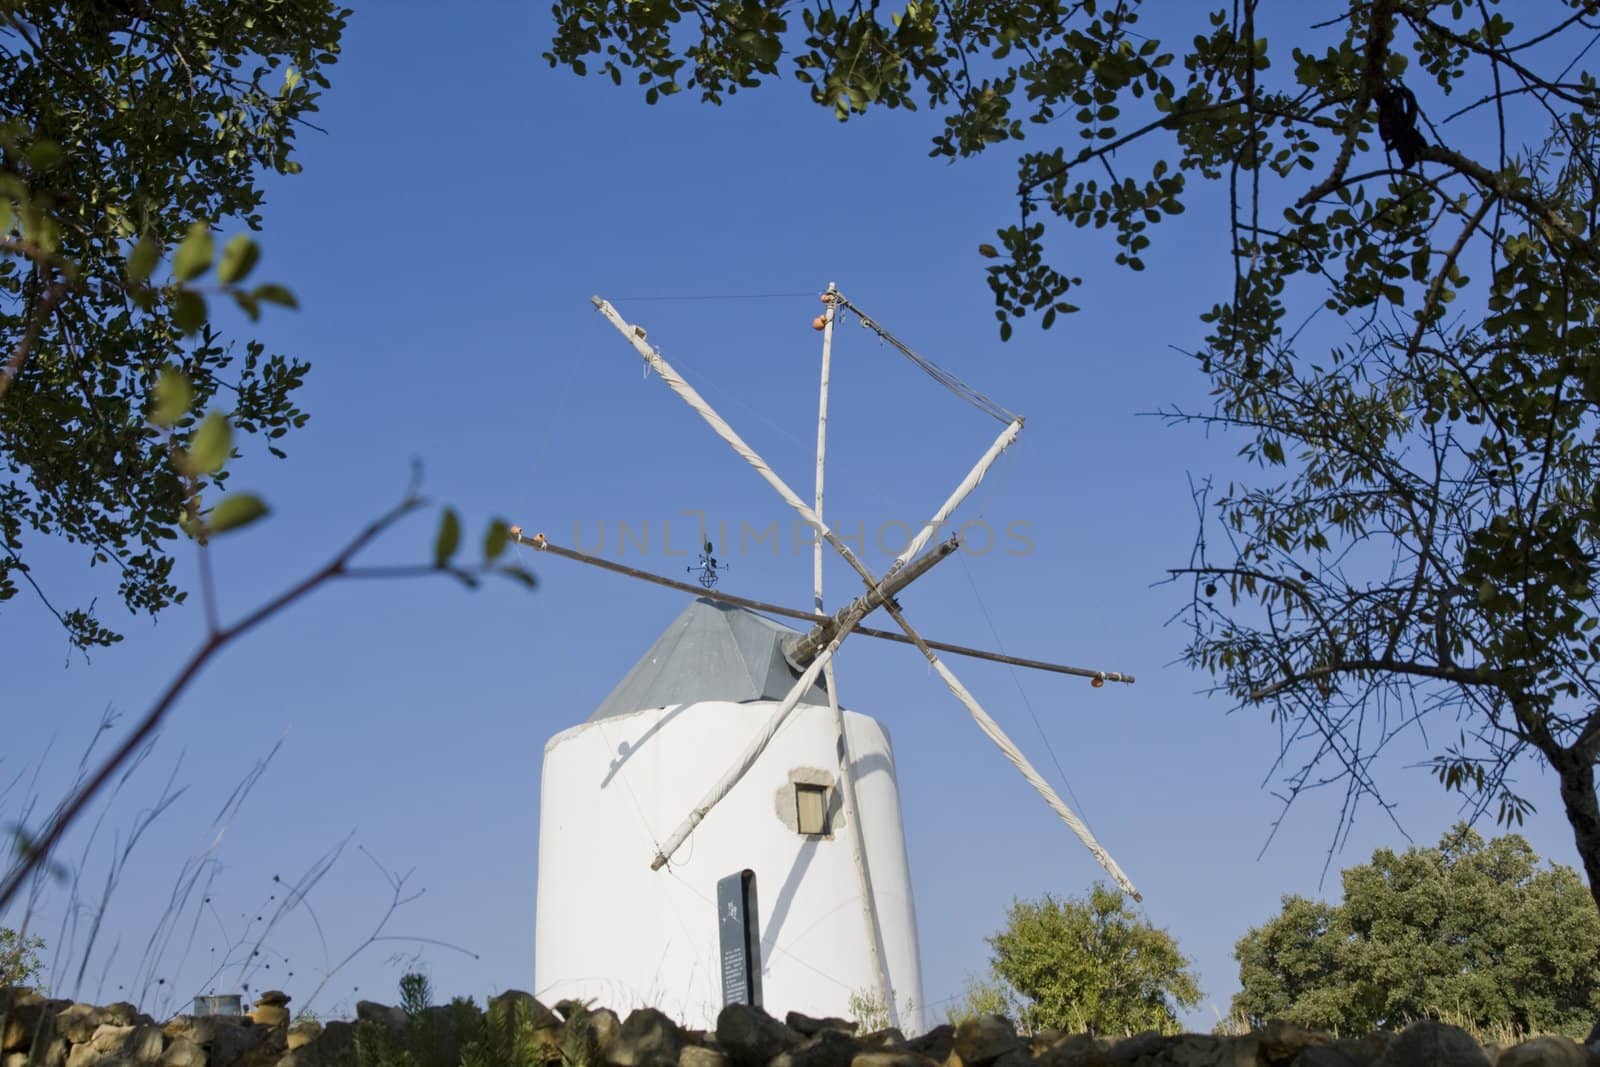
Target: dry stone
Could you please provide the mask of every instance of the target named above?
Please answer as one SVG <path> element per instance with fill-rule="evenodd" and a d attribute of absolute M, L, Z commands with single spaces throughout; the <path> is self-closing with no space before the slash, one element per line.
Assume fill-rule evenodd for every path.
<path fill-rule="evenodd" d="M 1110 1065 L 1132 1064 L 1144 1058 L 1156 1059 L 1163 1056 L 1175 1039 L 1155 1031 L 1146 1031 L 1118 1041 L 1103 1049 L 1106 1063 Z"/>
<path fill-rule="evenodd" d="M 163 1055 L 165 1044 L 165 1037 L 160 1028 L 152 1020 L 147 1022 L 139 1022 L 125 1047 L 132 1058 L 138 1063 L 147 1064 L 159 1063 Z M 149 1019 L 148 1015 L 136 1015 L 136 1019 Z"/>
<path fill-rule="evenodd" d="M 823 1030 L 794 1048 L 782 1053 L 771 1061 L 771 1067 L 850 1067 L 856 1055 L 863 1051 L 862 1043 L 851 1034 L 835 1030 Z"/>
<path fill-rule="evenodd" d="M 1047 1046 L 1042 1049 L 1035 1045 L 1036 1060 L 1040 1067 L 1100 1067 L 1107 1063 L 1105 1052 L 1100 1042 L 1090 1035 L 1081 1034 L 1060 1035 Z"/>
<path fill-rule="evenodd" d="M 11 1052 L 3 1055 L 0 1059 L 0 1067 L 28 1067 L 29 1061 L 29 1054 L 25 1052 Z"/>
<path fill-rule="evenodd" d="M 1167 1046 L 1162 1061 L 1176 1067 L 1255 1067 L 1264 1061 L 1260 1058 L 1261 1043 L 1253 1036 L 1228 1037 L 1188 1034 L 1176 1038 Z"/>
<path fill-rule="evenodd" d="M 575 1015 L 584 1014 L 589 1011 L 592 1003 L 591 1001 L 581 1001 L 574 998 L 566 998 L 553 1005 L 553 1010 L 564 1020 L 570 1020 Z"/>
<path fill-rule="evenodd" d="M 1344 1054 L 1361 1067 L 1368 1067 L 1381 1059 L 1395 1036 L 1391 1031 L 1375 1031 L 1368 1034 L 1336 1040 L 1330 1047 Z"/>
<path fill-rule="evenodd" d="M 489 1000 L 488 1009 L 490 1016 L 499 1019 L 510 1018 L 536 1029 L 555 1029 L 561 1025 L 563 1020 L 529 993 L 519 990 L 508 990 Z"/>
<path fill-rule="evenodd" d="M 85 1004 L 74 1004 L 70 1005 L 57 1014 L 55 1021 L 57 1031 L 71 1043 L 80 1044 L 88 1042 L 98 1027 L 104 1023 L 111 1021 L 104 1009 Z"/>
<path fill-rule="evenodd" d="M 1489 1067 L 1490 1061 L 1478 1044 L 1465 1030 L 1433 1020 L 1421 1020 L 1408 1027 L 1390 1041 L 1383 1055 L 1377 1062 L 1382 1067 Z"/>
<path fill-rule="evenodd" d="M 683 1030 L 671 1019 L 656 1009 L 640 1008 L 630 1013 L 606 1050 L 606 1061 L 618 1067 L 677 1067 L 680 1054 L 686 1043 Z"/>
<path fill-rule="evenodd" d="M 277 1061 L 277 1067 L 340 1067 L 346 1053 L 354 1049 L 356 1024 L 348 1021 L 331 1021 L 324 1026 L 320 1035 L 312 1042 L 288 1052 Z"/>
<path fill-rule="evenodd" d="M 1263 1061 L 1273 1067 L 1279 1067 L 1292 1063 L 1301 1051 L 1309 1047 L 1328 1044 L 1332 1039 L 1329 1035 L 1307 1029 L 1282 1020 L 1271 1019 L 1257 1036 Z"/>
<path fill-rule="evenodd" d="M 285 1006 L 292 1000 L 287 994 L 277 990 L 267 990 L 257 997 L 250 1015 L 257 1025 L 271 1027 L 282 1026 L 287 1027 L 290 1021 L 290 1015 Z"/>
<path fill-rule="evenodd" d="M 266 1031 L 252 1025 L 243 1017 L 214 1016 L 197 1019 L 189 1037 L 207 1051 L 209 1067 L 230 1067 L 260 1045 L 266 1037 Z"/>
<path fill-rule="evenodd" d="M 859 1028 L 859 1023 L 835 1017 L 814 1018 L 798 1012 L 790 1011 L 784 1019 L 788 1028 L 805 1037 L 813 1036 L 823 1030 L 828 1029 L 837 1030 L 849 1033 L 856 1033 Z"/>
<path fill-rule="evenodd" d="M 603 1057 L 621 1029 L 621 1021 L 613 1010 L 606 1008 L 599 1008 L 588 1013 L 587 1020 L 595 1039 L 598 1052 Z"/>
<path fill-rule="evenodd" d="M 72 1045 L 63 1038 L 57 1037 L 45 1045 L 31 1049 L 27 1054 L 30 1067 L 66 1067 Z"/>
<path fill-rule="evenodd" d="M 31 1067 L 65 1067 L 72 1045 L 63 1037 L 57 1036 L 47 1041 L 35 1044 L 29 1051 L 29 1059 Z"/>
<path fill-rule="evenodd" d="M 1495 1067 L 1588 1067 L 1590 1060 L 1588 1050 L 1566 1037 L 1557 1035 L 1535 1038 L 1503 1051 Z"/>
<path fill-rule="evenodd" d="M 48 1042 L 57 1031 L 54 1024 L 55 1016 L 60 1004 L 39 998 L 17 1001 L 4 1015 L 3 1024 L 0 1028 L 0 1051 L 6 1052 L 27 1051 L 37 1042 L 42 1044 Z"/>
<path fill-rule="evenodd" d="M 161 1067 L 207 1067 L 206 1051 L 187 1036 L 179 1036 L 171 1039 L 161 1057 Z"/>
<path fill-rule="evenodd" d="M 985 1067 L 1008 1053 L 1022 1049 L 1024 1045 L 1010 1021 L 1002 1016 L 990 1014 L 975 1016 L 964 1020 L 956 1027 L 953 1043 L 953 1052 L 965 1067 Z"/>
<path fill-rule="evenodd" d="M 89 1041 L 73 1045 L 66 1061 L 66 1067 L 99 1067 L 105 1065 L 155 1064 L 162 1058 L 165 1041 L 162 1031 L 152 1024 L 144 1025 L 103 1023 L 96 1028 Z M 138 1013 L 134 1012 L 130 1016 L 138 1019 Z M 129 1013 L 118 1013 L 128 1018 Z"/>
<path fill-rule="evenodd" d="M 736 1067 L 763 1067 L 782 1053 L 796 1047 L 804 1040 L 804 1036 L 789 1025 L 778 1021 L 757 1006 L 736 1003 L 725 1006 L 718 1016 L 716 1028 L 717 1043 Z M 788 1017 L 794 1020 L 795 1012 Z"/>
<path fill-rule="evenodd" d="M 868 1051 L 859 1053 L 852 1059 L 850 1067 L 938 1067 L 938 1062 L 926 1056 L 903 1050 Z"/>
<path fill-rule="evenodd" d="M 290 1052 L 303 1047 L 319 1037 L 323 1031 L 323 1027 L 319 1020 L 312 1019 L 303 1019 L 289 1027 L 286 1037 L 286 1047 Z"/>
<path fill-rule="evenodd" d="M 889 1027 L 861 1036 L 862 1043 L 870 1049 L 898 1051 L 906 1048 L 907 1041 L 903 1032 L 896 1027 Z"/>
<path fill-rule="evenodd" d="M 730 1061 L 723 1052 L 695 1044 L 689 1044 L 682 1049 L 679 1056 L 678 1067 L 728 1067 Z"/>
<path fill-rule="evenodd" d="M 30 987 L 22 986 L 10 986 L 8 987 L 0 987 L 0 1013 L 8 1012 L 15 1004 L 37 1001 L 46 999 Z"/>
<path fill-rule="evenodd" d="M 906 1050 L 924 1055 L 939 1061 L 947 1059 L 953 1049 L 956 1028 L 949 1024 L 941 1024 L 923 1034 L 906 1041 Z"/>
<path fill-rule="evenodd" d="M 138 1011 L 136 1006 L 127 1002 L 114 1002 L 103 1009 L 106 1021 L 111 1024 L 121 1026 L 130 1025 L 151 1024 L 154 1020 Z"/>
<path fill-rule="evenodd" d="M 1362 1067 L 1371 1061 L 1358 1061 L 1345 1051 L 1336 1045 L 1322 1045 L 1305 1048 L 1294 1062 L 1294 1067 Z"/>

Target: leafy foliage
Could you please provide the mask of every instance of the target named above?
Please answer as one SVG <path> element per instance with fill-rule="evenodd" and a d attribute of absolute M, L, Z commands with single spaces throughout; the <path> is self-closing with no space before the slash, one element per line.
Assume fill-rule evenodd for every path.
<path fill-rule="evenodd" d="M 1059 900 L 1048 894 L 1039 901 L 1017 901 L 1010 907 L 1005 928 L 988 940 L 992 950 L 989 980 L 970 984 L 965 1009 L 954 1014 L 1000 1013 L 1013 1015 L 1026 1030 L 1054 1029 L 1110 1035 L 1156 1030 L 1178 1032 L 1178 1012 L 1199 1003 L 1200 991 L 1190 965 L 1170 935 L 1139 918 L 1119 892 L 1097 883 L 1086 897 Z"/>
<path fill-rule="evenodd" d="M 0 926 L 0 988 L 24 986 L 36 987 L 43 970 L 39 955 L 45 946 L 44 940 L 36 935 L 24 936 L 14 929 Z"/>
<path fill-rule="evenodd" d="M 1234 997 L 1234 1011 L 1257 1022 L 1270 1017 L 1349 1032 L 1404 1025 L 1413 1019 L 1447 1011 L 1483 1029 L 1502 1027 L 1528 1032 L 1562 1032 L 1582 1040 L 1600 1009 L 1600 920 L 1576 871 L 1562 866 L 1541 867 L 1539 858 L 1521 836 L 1506 835 L 1487 842 L 1463 823 L 1445 833 L 1438 847 L 1375 851 L 1370 862 L 1343 871 L 1343 902 L 1336 906 L 1291 895 L 1275 918 L 1246 934 L 1236 945 L 1242 990 Z"/>
<path fill-rule="evenodd" d="M 426 976 L 411 972 L 400 979 L 401 1006 L 407 1018 L 403 1029 L 397 1031 L 374 1018 L 358 1021 L 351 1045 L 340 1053 L 340 1067 L 459 1067 L 469 1061 L 468 1049 L 482 1044 L 486 1030 L 485 1015 L 470 998 L 456 997 L 444 1006 L 433 1006 L 430 986 Z M 510 1061 L 497 1062 L 494 1067 L 513 1067 Z"/>
<path fill-rule="evenodd" d="M 229 298 L 254 319 L 264 305 L 294 305 L 293 295 L 279 284 L 245 285 L 261 254 L 252 237 L 235 233 L 218 252 L 211 230 L 226 219 L 259 229 L 263 172 L 294 173 L 293 142 L 326 88 L 348 12 L 325 0 L 236 3 L 223 0 L 70 1 L 0 0 L 0 268 L 0 545 L 0 602 L 17 594 L 19 575 L 44 598 L 47 581 L 26 563 L 28 539 L 54 535 L 83 546 L 91 564 L 114 567 L 121 599 L 130 610 L 154 613 L 184 598 L 172 579 L 171 544 L 185 495 L 180 476 L 168 461 L 166 442 L 147 417 L 163 374 L 180 372 L 192 394 L 174 410 L 221 405 L 233 429 L 259 438 L 278 456 L 283 438 L 307 419 L 292 397 L 308 367 L 249 340 L 236 348 L 209 325 L 208 295 Z M 86 648 L 118 639 L 88 608 L 57 611 L 74 644 Z M 173 250 L 168 279 L 157 275 L 164 250 Z M 166 420 L 185 437 L 198 427 Z M 226 476 L 217 469 L 206 480 L 219 486 Z"/>
<path fill-rule="evenodd" d="M 1016 150 L 1019 203 L 997 208 L 1016 220 L 981 247 L 1003 337 L 1028 314 L 1049 328 L 1082 280 L 1051 254 L 1068 230 L 1104 231 L 1117 263 L 1140 272 L 1157 252 L 1162 224 L 1192 205 L 1210 209 L 1219 253 L 1233 262 L 1209 299 L 1193 361 L 1212 386 L 1210 410 L 1170 410 L 1171 418 L 1236 430 L 1258 475 L 1206 498 L 1223 536 L 1203 530 L 1191 564 L 1174 572 L 1194 580 L 1188 658 L 1241 703 L 1265 706 L 1282 731 L 1288 800 L 1327 782 L 1344 782 L 1343 826 L 1378 789 L 1372 760 L 1403 730 L 1436 714 L 1461 723 L 1430 749 L 1438 779 L 1510 825 L 1534 808 L 1508 774 L 1529 753 L 1553 769 L 1592 892 L 1600 903 L 1600 812 L 1593 769 L 1600 752 L 1600 616 L 1594 560 L 1600 555 L 1600 490 L 1593 431 L 1600 417 L 1599 83 L 1585 59 L 1600 17 L 1595 1 L 1350 0 L 1336 15 L 1290 0 L 1247 0 L 1205 7 L 1148 5 L 1167 22 L 1151 24 L 1138 0 L 1079 0 L 1064 4 L 908 3 L 887 19 L 879 4 L 726 0 L 558 0 L 549 61 L 585 74 L 591 61 L 616 82 L 635 72 L 650 98 L 693 87 L 709 102 L 771 80 L 785 65 L 840 117 L 927 104 L 943 121 L 932 154 L 955 157 Z M 1329 311 L 1342 319 L 1335 331 L 1310 320 Z"/>

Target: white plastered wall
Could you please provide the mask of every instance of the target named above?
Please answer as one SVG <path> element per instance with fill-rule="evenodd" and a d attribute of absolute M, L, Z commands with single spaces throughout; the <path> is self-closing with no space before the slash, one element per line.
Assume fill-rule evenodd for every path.
<path fill-rule="evenodd" d="M 851 994 L 875 989 L 849 829 L 834 799 L 829 837 L 803 837 L 781 818 L 776 798 L 797 778 L 812 780 L 819 769 L 837 777 L 836 732 L 829 708 L 801 703 L 750 772 L 708 816 L 665 870 L 648 869 L 656 847 L 765 722 L 775 704 L 712 702 L 649 710 L 585 723 L 556 735 L 546 746 L 541 791 L 535 981 L 540 999 L 591 998 L 622 1013 L 639 1006 L 657 1007 L 692 1027 L 712 1027 L 722 1002 L 715 900 L 717 879 L 747 867 L 756 871 L 764 1005 L 771 1014 L 847 1015 Z M 884 728 L 868 716 L 845 712 L 885 959 L 905 1032 L 921 1031 L 922 991 L 912 898 L 891 747 Z"/>

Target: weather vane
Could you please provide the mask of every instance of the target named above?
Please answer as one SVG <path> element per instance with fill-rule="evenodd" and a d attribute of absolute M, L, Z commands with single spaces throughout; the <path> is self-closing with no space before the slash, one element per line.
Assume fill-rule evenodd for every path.
<path fill-rule="evenodd" d="M 707 541 L 696 565 L 685 568 L 690 572 L 699 571 L 698 580 L 700 585 L 708 590 L 713 588 L 718 582 L 720 571 L 728 569 L 729 564 L 719 562 L 713 554 L 714 550 L 714 543 Z"/>

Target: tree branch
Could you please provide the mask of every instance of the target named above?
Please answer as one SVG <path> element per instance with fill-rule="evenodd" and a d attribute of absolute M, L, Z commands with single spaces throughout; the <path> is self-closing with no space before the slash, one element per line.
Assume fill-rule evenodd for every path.
<path fill-rule="evenodd" d="M 0 912 L 6 907 L 87 806 L 132 755 L 150 738 L 182 693 L 218 651 L 327 582 L 345 575 L 350 560 L 386 529 L 425 502 L 413 493 L 384 515 L 373 521 L 321 568 L 229 627 L 211 632 L 124 741 L 101 764 L 95 773 L 63 800 L 39 837 L 28 840 L 22 851 L 22 857 L 0 882 Z"/>
<path fill-rule="evenodd" d="M 1486 668 L 1435 665 L 1380 658 L 1343 660 L 1294 673 L 1264 688 L 1250 692 L 1247 699 L 1257 702 L 1270 698 L 1306 682 L 1341 674 L 1381 672 L 1442 680 L 1461 685 L 1506 689 L 1513 683 L 1504 673 Z"/>

